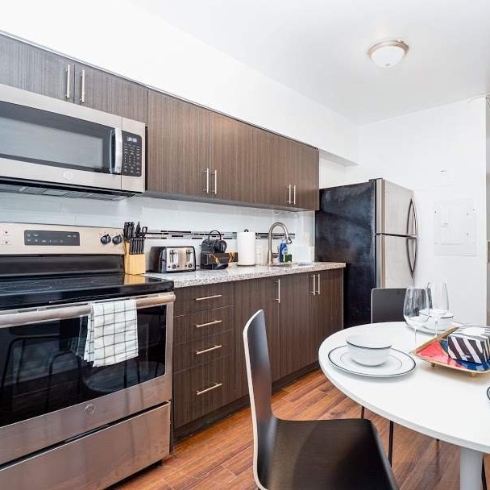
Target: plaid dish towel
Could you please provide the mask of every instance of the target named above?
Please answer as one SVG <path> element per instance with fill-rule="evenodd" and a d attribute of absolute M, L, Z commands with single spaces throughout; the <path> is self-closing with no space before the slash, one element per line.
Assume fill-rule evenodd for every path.
<path fill-rule="evenodd" d="M 112 301 L 111 302 L 95 303 L 91 305 L 91 313 L 88 320 L 87 337 L 85 345 L 84 359 L 88 362 L 93 362 L 93 367 L 112 365 L 138 356 L 138 338 L 136 300 Z"/>

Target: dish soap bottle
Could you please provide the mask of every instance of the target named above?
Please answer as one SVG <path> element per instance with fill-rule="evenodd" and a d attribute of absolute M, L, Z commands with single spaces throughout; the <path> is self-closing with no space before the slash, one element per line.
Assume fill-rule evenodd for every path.
<path fill-rule="evenodd" d="M 285 262 L 285 257 L 288 253 L 288 249 L 287 244 L 285 239 L 283 239 L 279 247 L 279 250 L 278 259 L 280 263 Z"/>

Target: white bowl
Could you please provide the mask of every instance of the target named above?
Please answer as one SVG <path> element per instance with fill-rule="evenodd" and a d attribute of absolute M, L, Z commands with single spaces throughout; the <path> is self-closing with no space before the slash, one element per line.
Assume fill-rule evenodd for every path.
<path fill-rule="evenodd" d="M 371 334 L 357 334 L 347 337 L 346 341 L 350 357 L 356 362 L 362 365 L 371 366 L 375 366 L 383 364 L 388 359 L 391 348 L 391 341 Z"/>

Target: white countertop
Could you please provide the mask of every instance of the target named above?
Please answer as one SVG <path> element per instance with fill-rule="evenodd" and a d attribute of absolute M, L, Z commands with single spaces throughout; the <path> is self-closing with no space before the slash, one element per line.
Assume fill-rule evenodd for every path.
<path fill-rule="evenodd" d="M 174 288 L 180 288 L 194 286 L 237 281 L 295 274 L 315 272 L 332 269 L 345 268 L 345 263 L 323 262 L 315 262 L 311 263 L 293 264 L 289 266 L 268 266 L 264 265 L 248 266 L 239 266 L 235 264 L 230 264 L 227 269 L 219 270 L 197 270 L 193 272 L 165 273 L 146 273 L 145 276 L 152 277 L 174 281 Z"/>

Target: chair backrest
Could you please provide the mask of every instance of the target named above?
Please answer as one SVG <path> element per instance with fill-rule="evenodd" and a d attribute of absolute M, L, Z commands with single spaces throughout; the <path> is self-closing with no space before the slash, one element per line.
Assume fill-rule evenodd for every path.
<path fill-rule="evenodd" d="M 381 322 L 400 321 L 404 321 L 403 308 L 406 288 L 374 288 L 371 292 L 371 322 L 374 323 Z"/>
<path fill-rule="evenodd" d="M 264 314 L 263 310 L 259 310 L 249 319 L 243 331 L 243 335 L 248 384 L 251 407 L 254 441 L 254 458 L 253 463 L 255 480 L 260 489 L 265 488 L 259 483 L 267 481 L 267 475 L 274 442 L 275 431 L 277 420 L 273 415 L 271 407 L 271 397 L 272 393 L 269 355 Z"/>

